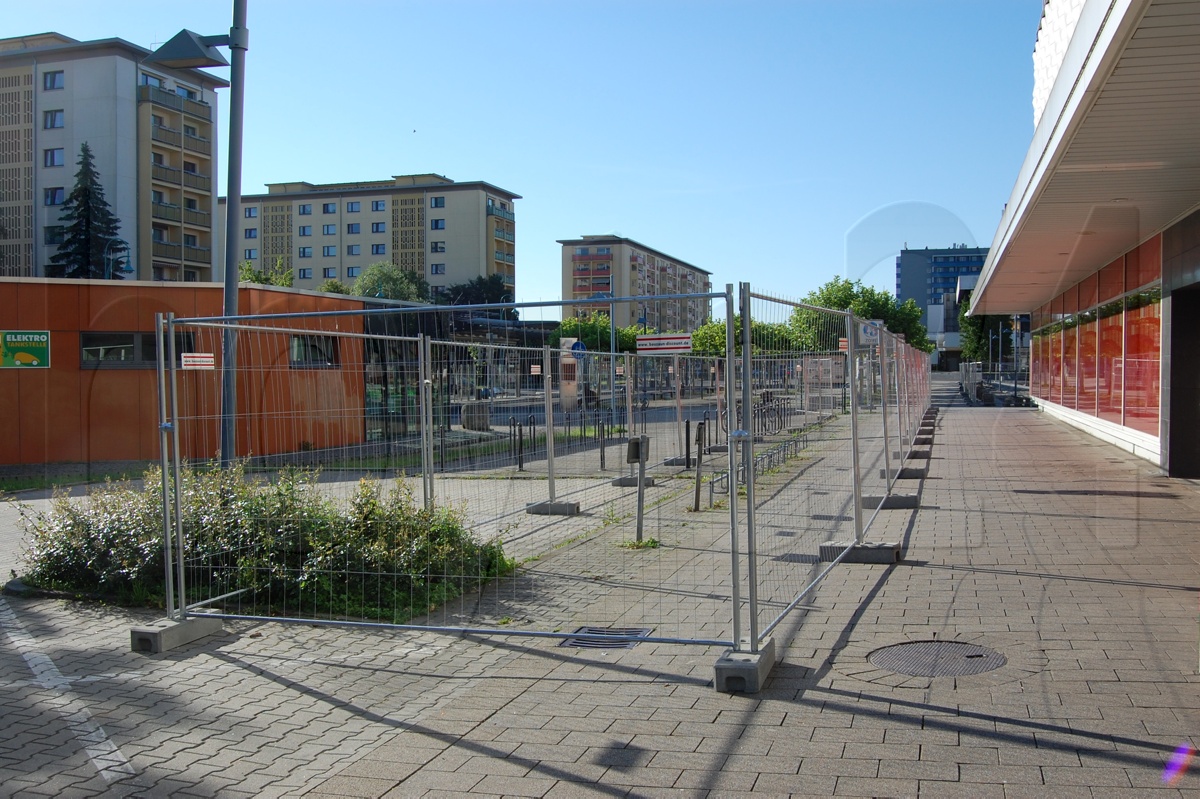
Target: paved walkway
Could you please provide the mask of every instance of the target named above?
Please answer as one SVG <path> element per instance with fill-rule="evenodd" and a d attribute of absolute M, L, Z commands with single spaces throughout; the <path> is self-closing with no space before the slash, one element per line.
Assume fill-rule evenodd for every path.
<path fill-rule="evenodd" d="M 1197 623 L 1200 491 L 1195 483 L 1163 479 L 1152 467 L 1028 409 L 967 408 L 953 401 L 953 384 L 943 384 L 929 474 L 919 485 L 920 509 L 882 511 L 871 538 L 903 540 L 906 558 L 896 566 L 838 565 L 791 625 L 766 691 L 754 696 L 717 694 L 710 684 L 716 652 L 704 647 L 645 644 L 626 650 L 566 650 L 549 641 L 240 624 L 184 650 L 151 657 L 128 652 L 128 628 L 141 614 L 41 600 L 0 598 L 0 794 L 18 796 L 409 796 L 462 794 L 503 796 L 1047 796 L 1200 795 L 1200 771 L 1164 787 L 1162 769 L 1177 745 L 1200 743 Z M 969 676 L 912 677 L 876 666 L 869 657 L 883 646 L 934 639 L 983 647 L 1004 657 L 1001 667 Z M 605 585 L 598 580 L 594 595 L 572 600 L 604 602 Z"/>

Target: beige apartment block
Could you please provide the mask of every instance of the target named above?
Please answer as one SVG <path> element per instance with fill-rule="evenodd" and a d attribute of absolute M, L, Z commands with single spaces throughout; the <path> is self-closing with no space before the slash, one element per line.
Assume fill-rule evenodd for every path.
<path fill-rule="evenodd" d="M 578 306 L 578 314 L 596 310 L 609 313 L 610 305 L 605 298 L 707 293 L 711 291 L 711 273 L 630 239 L 612 235 L 586 235 L 578 239 L 557 240 L 562 246 L 562 297 L 566 300 L 596 299 L 596 303 Z M 711 300 L 703 298 L 681 299 L 647 300 L 636 305 L 629 303 L 617 304 L 612 310 L 614 320 L 619 328 L 638 323 L 655 330 L 690 332 L 710 320 Z"/>
<path fill-rule="evenodd" d="M 435 174 L 395 176 L 389 180 L 326 184 L 295 182 L 267 184 L 267 194 L 243 195 L 238 237 L 241 261 L 248 261 L 261 270 L 279 264 L 293 271 L 296 288 L 316 289 L 327 280 L 338 280 L 349 287 L 367 265 L 385 261 L 425 277 L 435 295 L 448 286 L 499 273 L 510 292 L 515 291 L 515 217 L 513 203 L 520 196 L 484 182 L 457 182 Z M 224 212 L 217 224 L 223 237 Z M 218 201 L 224 209 L 225 197 Z"/>
<path fill-rule="evenodd" d="M 216 157 L 216 90 L 229 83 L 197 69 L 176 70 L 141 64 L 151 51 L 117 38 L 81 42 L 54 32 L 0 39 L 0 276 L 43 276 L 63 236 L 61 205 L 73 186 L 81 144 L 89 143 L 109 207 L 120 222 L 119 239 L 127 245 L 129 254 L 111 259 L 113 271 L 138 280 L 214 281 L 213 259 Z"/>

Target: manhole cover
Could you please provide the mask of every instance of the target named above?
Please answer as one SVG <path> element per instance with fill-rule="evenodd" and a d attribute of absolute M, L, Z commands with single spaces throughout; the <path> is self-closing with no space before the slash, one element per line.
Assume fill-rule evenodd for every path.
<path fill-rule="evenodd" d="M 963 642 L 930 640 L 904 643 L 881 648 L 869 653 L 868 660 L 876 667 L 907 675 L 929 677 L 974 675 L 994 670 L 1006 665 L 1007 660 L 1003 654 L 989 648 Z"/>
<path fill-rule="evenodd" d="M 563 640 L 558 646 L 563 647 L 608 649 L 631 648 L 637 644 L 639 639 L 648 637 L 651 632 L 651 628 L 610 628 L 586 626 L 576 630 L 573 636 Z"/>

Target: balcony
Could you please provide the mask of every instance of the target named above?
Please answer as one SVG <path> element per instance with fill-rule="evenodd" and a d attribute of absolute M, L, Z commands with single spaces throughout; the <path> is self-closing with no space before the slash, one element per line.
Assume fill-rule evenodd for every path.
<path fill-rule="evenodd" d="M 187 150 L 207 155 L 211 155 L 211 141 L 208 139 L 184 133 L 183 138 L 184 148 Z"/>
<path fill-rule="evenodd" d="M 577 254 L 572 256 L 572 262 L 579 262 L 602 261 L 608 261 L 612 259 L 612 254 L 597 254 L 579 255 Z"/>
<path fill-rule="evenodd" d="M 186 224 L 203 227 L 211 228 L 211 214 L 197 209 L 183 208 L 183 220 Z"/>
<path fill-rule="evenodd" d="M 184 260 L 211 265 L 211 248 L 185 245 L 183 249 L 184 253 Z"/>
<path fill-rule="evenodd" d="M 166 203 L 156 202 L 152 202 L 151 205 L 153 218 L 171 221 L 179 221 L 182 215 L 181 213 L 182 209 L 178 206 Z"/>
<path fill-rule="evenodd" d="M 590 275 L 591 271 L 590 267 L 585 266 L 581 267 L 577 266 L 573 270 L 573 275 Z"/>
<path fill-rule="evenodd" d="M 515 255 L 508 253 L 502 253 L 502 260 L 507 263 L 511 264 L 515 264 Z"/>
<path fill-rule="evenodd" d="M 487 207 L 487 215 L 494 216 L 510 221 L 515 221 L 515 215 L 510 211 L 502 209 L 498 206 L 492 205 Z"/>
<path fill-rule="evenodd" d="M 195 117 L 208 121 L 212 121 L 212 110 L 209 104 L 189 99 L 163 89 L 156 87 L 145 85 L 139 87 L 138 102 L 147 102 L 181 111 Z"/>
<path fill-rule="evenodd" d="M 183 186 L 205 192 L 211 192 L 211 177 L 193 172 L 183 171 Z"/>
<path fill-rule="evenodd" d="M 181 258 L 181 245 L 163 241 L 152 241 L 152 256 L 167 258 L 177 261 Z"/>
<path fill-rule="evenodd" d="M 495 238 L 511 242 L 515 242 L 515 235 L 501 228 L 494 228 L 494 234 Z"/>
<path fill-rule="evenodd" d="M 169 183 L 176 186 L 180 185 L 182 178 L 182 171 L 178 169 L 159 164 L 152 164 L 152 178 L 164 182 Z"/>
<path fill-rule="evenodd" d="M 152 125 L 151 130 L 151 138 L 156 141 L 175 147 L 181 146 L 181 132 L 164 126 Z"/>

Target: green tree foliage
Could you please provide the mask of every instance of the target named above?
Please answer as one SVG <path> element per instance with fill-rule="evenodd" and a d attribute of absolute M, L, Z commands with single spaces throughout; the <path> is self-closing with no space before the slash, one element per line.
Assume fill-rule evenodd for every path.
<path fill-rule="evenodd" d="M 293 287 L 294 275 L 292 270 L 285 266 L 282 258 L 276 258 L 273 264 L 265 264 L 263 269 L 259 269 L 250 261 L 244 261 L 239 264 L 239 282 L 270 286 Z"/>
<path fill-rule="evenodd" d="M 470 281 L 449 286 L 434 299 L 439 304 L 464 305 L 491 304 L 515 301 L 512 293 L 505 283 L 503 276 L 499 274 L 494 274 L 487 277 L 478 277 Z M 506 309 L 499 313 L 499 318 L 516 320 L 518 315 L 515 309 Z"/>
<path fill-rule="evenodd" d="M 787 324 L 756 321 L 751 319 L 751 353 L 789 352 L 797 349 L 797 342 L 792 330 Z M 711 356 L 724 356 L 726 349 L 726 323 L 718 321 L 711 321 L 693 331 L 692 336 L 693 354 Z M 734 343 L 735 353 L 740 355 L 742 351 L 741 315 L 735 315 L 734 323 L 735 329 Z"/>
<path fill-rule="evenodd" d="M 1008 325 L 1010 317 L 999 315 L 981 315 L 971 316 L 967 315 L 970 303 L 969 296 L 959 304 L 959 318 L 961 357 L 962 362 L 983 362 L 989 360 L 989 355 L 996 357 L 1000 348 L 990 339 L 998 334 L 1001 338 L 1003 351 L 1011 354 L 1012 339 Z M 994 349 L 989 354 L 989 342 Z"/>
<path fill-rule="evenodd" d="M 611 343 L 610 318 L 605 312 L 595 311 L 581 317 L 570 317 L 563 320 L 559 327 L 548 338 L 548 344 L 552 347 L 558 347 L 563 338 L 574 338 L 582 341 L 589 350 L 597 352 L 609 352 Z M 636 337 L 642 331 L 640 326 L 632 325 L 616 329 L 616 338 L 617 352 L 636 352 Z"/>
<path fill-rule="evenodd" d="M 63 203 L 60 220 L 66 224 L 65 239 L 51 259 L 52 266 L 49 272 L 54 276 L 73 278 L 96 279 L 105 277 L 105 249 L 112 263 L 116 256 L 127 251 L 126 245 L 117 240 L 120 226 L 108 204 L 94 164 L 94 158 L 88 142 L 81 145 L 74 187 Z M 119 271 L 114 268 L 109 276 L 114 279 L 122 279 Z"/>
<path fill-rule="evenodd" d="M 850 310 L 858 317 L 865 320 L 882 320 L 889 331 L 903 335 L 908 344 L 921 351 L 931 352 L 935 346 L 929 341 L 925 326 L 920 323 L 922 311 L 911 298 L 901 305 L 891 293 L 842 278 L 836 278 L 808 294 L 803 300 L 807 304 L 833 310 Z M 788 323 L 800 348 L 812 351 L 834 351 L 838 349 L 838 339 L 846 336 L 844 325 L 839 325 L 826 314 L 804 308 L 797 308 Z"/>
<path fill-rule="evenodd" d="M 429 287 L 424 278 L 416 273 L 404 269 L 390 262 L 384 261 L 366 266 L 351 288 L 352 295 L 416 302 L 427 302 L 429 297 Z"/>
<path fill-rule="evenodd" d="M 346 295 L 350 293 L 350 288 L 336 279 L 328 279 L 318 287 L 318 291 L 329 293 Z"/>

